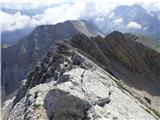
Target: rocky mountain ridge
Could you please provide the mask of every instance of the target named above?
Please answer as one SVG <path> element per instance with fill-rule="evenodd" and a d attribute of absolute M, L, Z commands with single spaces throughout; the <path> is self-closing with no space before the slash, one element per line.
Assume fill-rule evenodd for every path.
<path fill-rule="evenodd" d="M 144 45 L 137 41 L 138 37 L 134 35 L 126 33 L 125 34 L 115 31 L 109 34 L 105 37 L 101 37 L 98 31 L 93 32 L 94 28 L 90 23 L 81 24 L 81 22 L 71 21 L 67 21 L 64 23 L 60 23 L 54 26 L 50 25 L 37 27 L 32 33 L 17 44 L 2 51 L 2 56 L 6 56 L 2 60 L 2 85 L 4 85 L 4 89 L 9 93 L 18 88 L 18 83 L 22 82 L 17 94 L 13 102 L 13 106 L 9 114 L 8 119 L 16 119 L 20 120 L 25 119 L 34 119 L 32 120 L 41 119 L 77 119 L 109 119 L 113 120 L 120 119 L 135 119 L 154 120 L 159 119 L 160 105 L 159 101 L 160 99 L 160 53 Z M 26 80 L 21 81 L 27 73 Z M 132 103 L 129 107 L 127 103 Z M 12 85 L 14 81 L 16 85 Z M 80 31 L 85 31 L 84 33 Z"/>
<path fill-rule="evenodd" d="M 70 41 L 65 41 L 59 42 L 52 48 L 48 52 L 43 58 L 41 62 L 36 65 L 34 70 L 29 73 L 27 80 L 24 80 L 14 101 L 13 107 L 8 117 L 9 120 L 15 119 L 20 120 L 24 119 L 35 120 L 39 119 L 48 120 L 48 119 L 53 120 L 97 120 L 111 120 L 124 119 L 128 120 L 133 119 L 137 120 L 141 119 L 146 120 L 158 120 L 158 117 L 152 111 L 142 104 L 137 100 L 117 83 L 118 79 L 102 69 L 93 62 L 86 57 L 80 53 L 78 49 L 71 46 L 76 43 L 71 44 L 72 40 Z M 76 35 L 73 39 L 77 38 L 78 42 L 80 37 L 85 35 Z"/>

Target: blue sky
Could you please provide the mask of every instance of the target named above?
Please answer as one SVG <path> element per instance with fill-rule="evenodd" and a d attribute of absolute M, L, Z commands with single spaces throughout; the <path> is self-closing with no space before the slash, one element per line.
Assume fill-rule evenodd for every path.
<path fill-rule="evenodd" d="M 18 29 L 22 29 L 25 27 L 34 27 L 38 25 L 45 24 L 55 24 L 59 22 L 62 22 L 66 20 L 72 20 L 77 19 L 81 17 L 99 15 L 105 15 L 114 8 L 119 5 L 132 5 L 136 3 L 142 5 L 149 10 L 160 10 L 160 0 L 154 0 L 154 2 L 151 0 L 143 0 L 141 3 L 140 0 L 5 0 L 1 1 L 1 6 L 2 10 L 1 10 L 0 9 L 1 23 L 1 30 L 2 32 L 7 31 L 13 31 Z M 16 11 L 14 13 L 10 13 L 2 9 L 12 9 Z M 33 14 L 24 14 L 24 10 L 27 13 L 26 11 L 28 11 L 28 13 L 32 13 Z"/>

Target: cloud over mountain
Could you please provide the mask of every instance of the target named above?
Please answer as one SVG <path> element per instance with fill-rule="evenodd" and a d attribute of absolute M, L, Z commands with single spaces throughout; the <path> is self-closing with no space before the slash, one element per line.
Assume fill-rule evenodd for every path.
<path fill-rule="evenodd" d="M 2 26 L 1 30 L 2 32 L 5 31 L 13 31 L 17 29 L 21 29 L 29 25 L 31 21 L 31 18 L 29 16 L 23 15 L 19 12 L 14 13 L 16 14 L 11 14 L 4 12 L 0 11 L 0 16 L 2 16 L 2 23 L 1 28 Z"/>
<path fill-rule="evenodd" d="M 136 22 L 132 21 L 127 25 L 127 28 L 132 29 L 141 29 L 143 27 L 141 25 Z"/>
<path fill-rule="evenodd" d="M 27 27 L 34 27 L 38 25 L 51 24 L 55 24 L 59 22 L 62 22 L 68 20 L 74 20 L 79 18 L 81 12 L 84 8 L 85 4 L 83 4 L 83 5 L 77 2 L 78 3 L 74 4 L 71 5 L 67 3 L 68 4 L 63 4 L 59 6 L 50 7 L 45 9 L 41 14 L 37 14 L 33 16 L 23 15 L 20 10 L 13 14 L 2 11 L 0 11 L 0 16 L 2 16 L 2 22 L 1 24 L 2 28 L 1 30 L 2 32 L 7 31 L 13 31 L 19 29 L 21 29 Z"/>
<path fill-rule="evenodd" d="M 16 0 L 16 2 L 11 2 L 7 0 L 6 0 L 2 2 L 1 1 L 2 9 L 0 12 L 0 14 L 2 17 L 1 21 L 2 21 L 1 25 L 2 27 L 1 32 L 8 31 L 12 31 L 24 28 L 25 27 L 34 27 L 38 25 L 47 24 L 54 24 L 68 20 L 83 19 L 88 18 L 88 19 L 92 17 L 97 16 L 97 20 L 102 20 L 101 16 L 105 15 L 119 5 L 132 5 L 136 3 L 148 8 L 149 9 L 151 9 L 149 6 L 152 4 L 152 9 L 156 9 L 155 10 L 160 8 L 160 2 L 159 0 L 155 0 L 154 2 L 149 0 L 145 0 L 139 4 L 139 0 L 132 0 L 128 1 L 124 0 L 114 0 L 116 1 L 108 0 L 92 0 L 92 3 L 88 0 L 72 0 L 69 2 L 66 0 L 54 1 L 49 0 L 45 2 L 41 0 L 37 2 L 37 1 L 32 2 L 31 0 L 25 0 L 21 3 L 20 0 Z M 35 12 L 37 11 L 37 14 L 33 15 L 29 15 L 23 14 L 23 11 L 29 11 L 31 10 Z M 15 10 L 17 11 L 14 13 L 9 13 L 5 11 L 3 11 L 4 9 Z M 39 13 L 38 10 L 42 8 L 42 6 L 44 10 Z"/>

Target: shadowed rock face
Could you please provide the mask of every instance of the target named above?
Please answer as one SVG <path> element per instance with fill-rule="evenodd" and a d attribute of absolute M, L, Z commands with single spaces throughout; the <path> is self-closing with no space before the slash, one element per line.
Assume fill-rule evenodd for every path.
<path fill-rule="evenodd" d="M 130 36 L 115 31 L 105 37 L 104 39 L 99 36 L 94 38 L 89 38 L 84 35 L 78 35 L 73 37 L 71 41 L 71 43 L 75 48 L 79 48 L 80 49 L 82 53 L 87 54 L 88 57 L 92 59 L 103 68 L 107 71 L 109 72 L 117 78 L 123 81 L 133 89 L 138 90 L 142 96 L 148 96 L 153 100 L 153 104 L 152 105 L 157 108 L 158 111 L 160 111 L 158 107 L 156 107 L 160 105 L 159 101 L 160 93 L 160 53 L 147 47 L 140 43 L 135 41 L 135 39 L 132 40 Z M 153 96 L 157 96 L 157 101 L 156 99 L 155 101 Z M 144 90 L 147 93 L 143 93 Z"/>
<path fill-rule="evenodd" d="M 63 23 L 59 23 L 55 25 L 43 25 L 38 27 L 30 34 L 21 40 L 16 44 L 10 47 L 2 49 L 2 83 L 3 93 L 5 94 L 9 94 L 15 91 L 19 86 L 21 80 L 25 78 L 26 74 L 32 69 L 36 62 L 40 60 L 42 56 L 46 53 L 51 45 L 54 45 L 55 41 L 68 38 L 79 32 L 82 33 L 86 34 L 88 36 L 94 36 L 98 34 L 101 34 L 99 30 L 92 24 L 85 21 L 78 21 L 74 20 L 76 21 L 67 21 Z"/>

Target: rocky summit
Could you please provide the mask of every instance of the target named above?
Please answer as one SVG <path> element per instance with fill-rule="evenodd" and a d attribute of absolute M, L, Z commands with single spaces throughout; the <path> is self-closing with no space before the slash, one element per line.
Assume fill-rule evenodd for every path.
<path fill-rule="evenodd" d="M 9 120 L 83 120 L 160 120 L 160 102 L 159 104 L 160 96 L 160 73 L 159 75 L 160 67 L 160 53 L 152 49 L 151 49 L 136 41 L 136 37 L 128 34 L 124 34 L 116 31 L 108 35 L 104 38 L 100 36 L 94 37 L 90 37 L 79 33 L 68 39 L 56 42 L 54 46 L 50 47 L 47 53 L 43 56 L 41 61 L 37 62 L 34 68 L 28 74 L 27 78 L 21 82 L 21 85 L 15 98 L 13 101 L 13 105 L 7 118 Z"/>

